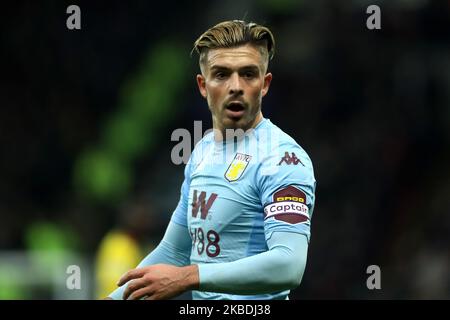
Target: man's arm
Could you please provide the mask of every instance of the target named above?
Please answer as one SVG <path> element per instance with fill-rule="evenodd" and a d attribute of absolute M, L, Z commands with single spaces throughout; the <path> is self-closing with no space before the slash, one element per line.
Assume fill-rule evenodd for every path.
<path fill-rule="evenodd" d="M 178 267 L 163 265 L 158 265 L 130 271 L 121 279 L 122 283 L 135 279 L 125 292 L 125 297 L 131 299 L 167 299 L 177 295 L 183 291 L 195 289 L 213 292 L 223 292 L 233 294 L 262 294 L 291 289 L 300 284 L 306 265 L 308 242 L 306 236 L 302 234 L 287 232 L 274 232 L 268 242 L 269 250 L 265 252 L 231 262 L 193 265 L 185 267 Z"/>
<path fill-rule="evenodd" d="M 291 289 L 297 287 L 300 283 L 306 266 L 308 243 L 306 236 L 302 234 L 286 232 L 274 232 L 271 237 L 267 242 L 269 250 L 265 252 L 228 263 L 208 264 L 199 264 L 199 290 L 203 291 L 220 292 L 235 294 L 258 294 L 271 293 Z"/>

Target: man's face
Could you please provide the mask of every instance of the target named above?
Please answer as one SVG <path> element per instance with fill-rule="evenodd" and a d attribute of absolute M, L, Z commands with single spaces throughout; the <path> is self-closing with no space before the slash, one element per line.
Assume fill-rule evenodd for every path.
<path fill-rule="evenodd" d="M 232 48 L 221 48 L 209 50 L 201 75 L 197 75 L 197 81 L 201 95 L 206 98 L 212 114 L 214 128 L 224 132 L 225 129 L 235 129 L 239 128 L 245 130 L 253 127 L 262 119 L 261 108 L 261 101 L 268 91 L 272 76 L 270 73 L 266 73 L 266 64 L 259 48 L 250 44 Z"/>

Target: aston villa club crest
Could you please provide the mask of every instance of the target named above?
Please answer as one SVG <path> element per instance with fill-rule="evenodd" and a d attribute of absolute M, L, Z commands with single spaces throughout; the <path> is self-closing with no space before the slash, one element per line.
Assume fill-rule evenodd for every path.
<path fill-rule="evenodd" d="M 251 159 L 251 156 L 245 154 L 237 153 L 234 158 L 224 175 L 227 180 L 231 182 L 238 180 L 243 174 L 247 167 Z"/>

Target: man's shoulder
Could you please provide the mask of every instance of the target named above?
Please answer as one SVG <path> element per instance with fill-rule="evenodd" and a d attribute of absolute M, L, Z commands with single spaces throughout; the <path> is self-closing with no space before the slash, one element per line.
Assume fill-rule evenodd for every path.
<path fill-rule="evenodd" d="M 214 135 L 213 131 L 208 131 L 210 132 L 206 132 L 202 138 L 195 144 L 194 149 L 210 144 L 214 139 Z"/>
<path fill-rule="evenodd" d="M 272 123 L 268 118 L 263 127 L 261 127 L 258 133 L 259 140 L 261 145 L 265 150 L 266 156 L 265 158 L 268 159 L 274 157 L 280 157 L 280 159 L 283 157 L 289 158 L 290 157 L 303 159 L 308 162 L 312 162 L 308 154 L 302 146 L 291 136 L 276 125 Z"/>
<path fill-rule="evenodd" d="M 270 131 L 276 134 L 271 137 L 269 142 L 271 146 L 265 157 L 263 157 L 258 170 L 258 178 L 261 183 L 266 185 L 266 190 L 274 191 L 278 188 L 284 188 L 290 185 L 297 186 L 301 186 L 303 191 L 308 195 L 313 196 L 315 188 L 316 182 L 314 175 L 314 171 L 312 162 L 308 154 L 295 139 L 275 125 L 271 124 L 267 127 Z"/>
<path fill-rule="evenodd" d="M 204 156 L 207 149 L 210 146 L 214 139 L 213 132 L 208 132 L 196 143 L 195 144 L 193 150 L 192 149 L 190 160 L 194 162 L 200 159 Z"/>

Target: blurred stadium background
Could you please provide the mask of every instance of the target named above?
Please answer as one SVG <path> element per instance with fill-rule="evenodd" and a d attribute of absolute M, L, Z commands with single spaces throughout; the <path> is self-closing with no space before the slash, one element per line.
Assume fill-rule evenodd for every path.
<path fill-rule="evenodd" d="M 292 292 L 291 299 L 450 299 L 450 2 L 425 0 L 372 1 L 364 0 L 340 1 L 263 0 L 219 1 L 177 1 L 120 1 L 25 1 L 1 8 L 0 165 L 0 299 L 95 299 L 107 290 L 116 274 L 145 255 L 160 239 L 177 203 L 183 175 L 183 166 L 171 163 L 171 133 L 179 127 L 193 131 L 193 120 L 203 120 L 203 131 L 211 127 L 210 113 L 196 89 L 197 56 L 189 57 L 193 41 L 204 30 L 222 20 L 243 18 L 271 26 L 277 41 L 277 51 L 270 68 L 274 76 L 270 93 L 263 103 L 263 113 L 297 140 L 312 157 L 318 186 L 307 269 L 301 286 Z M 66 27 L 66 7 L 75 3 L 81 7 L 81 30 L 69 31 Z M 371 3 L 381 6 L 381 30 L 368 31 L 366 9 Z M 81 290 L 67 290 L 66 285 L 68 265 L 78 265 L 81 271 Z M 366 268 L 374 264 L 381 267 L 381 290 L 368 290 Z"/>

